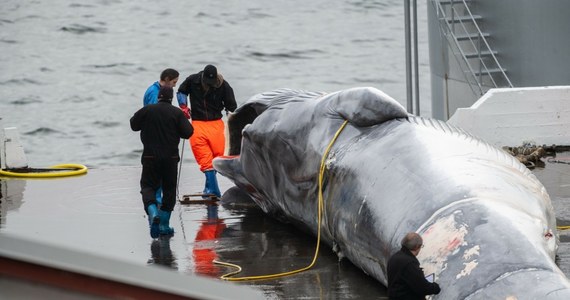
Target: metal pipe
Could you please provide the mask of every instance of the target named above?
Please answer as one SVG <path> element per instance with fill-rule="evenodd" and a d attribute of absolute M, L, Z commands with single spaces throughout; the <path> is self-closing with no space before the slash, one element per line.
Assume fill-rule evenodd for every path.
<path fill-rule="evenodd" d="M 5 160 L 5 154 L 4 150 L 5 144 L 4 127 L 3 126 L 2 117 L 0 117 L 0 170 L 5 169 L 6 169 Z M 1 190 L 0 193 L 1 195 Z"/>
<path fill-rule="evenodd" d="M 412 5 L 413 14 L 412 18 L 413 24 L 413 30 L 414 34 L 413 38 L 414 60 L 413 59 L 414 65 L 414 77 L 415 99 L 415 114 L 420 117 L 420 108 L 419 85 L 419 75 L 418 64 L 419 66 L 418 59 L 418 38 L 417 15 L 417 4 L 416 0 L 413 0 Z"/>
<path fill-rule="evenodd" d="M 411 59 L 410 38 L 411 34 L 410 33 L 410 0 L 404 0 L 405 18 L 405 49 L 406 55 L 406 78 L 407 100 L 407 112 L 413 114 L 413 109 L 412 88 L 411 82 L 412 80 Z"/>

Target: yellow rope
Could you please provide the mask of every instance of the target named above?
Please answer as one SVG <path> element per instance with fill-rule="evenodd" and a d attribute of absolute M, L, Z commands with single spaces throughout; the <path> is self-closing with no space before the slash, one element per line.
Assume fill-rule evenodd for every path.
<path fill-rule="evenodd" d="M 71 171 L 51 172 L 13 172 L 4 170 L 0 170 L 0 176 L 16 177 L 23 178 L 50 178 L 59 177 L 74 176 L 84 174 L 87 172 L 87 167 L 83 165 L 79 164 L 59 164 L 48 168 L 53 169 L 76 169 Z"/>
<path fill-rule="evenodd" d="M 570 225 L 565 225 L 567 226 L 557 226 L 557 229 L 560 230 L 566 230 L 570 229 Z"/>
<path fill-rule="evenodd" d="M 220 277 L 221 279 L 231 281 L 245 281 L 252 280 L 269 279 L 291 275 L 305 271 L 313 267 L 316 262 L 318 255 L 320 245 L 321 233 L 321 223 L 323 207 L 323 203 L 322 184 L 324 176 L 325 164 L 326 159 L 334 143 L 349 121 L 345 121 L 337 131 L 326 149 L 324 154 L 322 157 L 319 171 L 318 184 L 318 216 L 317 241 L 314 256 L 312 262 L 307 266 L 303 268 L 291 271 L 281 273 L 265 275 L 238 277 L 229 277 L 241 272 L 242 268 L 238 265 L 228 263 L 215 260 L 212 263 L 233 267 L 239 269 L 233 272 L 228 273 Z"/>

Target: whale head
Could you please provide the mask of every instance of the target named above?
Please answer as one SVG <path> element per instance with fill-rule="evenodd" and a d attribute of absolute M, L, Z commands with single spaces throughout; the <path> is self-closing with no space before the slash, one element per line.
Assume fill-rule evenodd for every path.
<path fill-rule="evenodd" d="M 237 109 L 227 120 L 230 134 L 230 147 L 229 156 L 215 158 L 213 163 L 216 170 L 233 181 L 239 187 L 248 191 L 266 213 L 273 210 L 266 199 L 284 191 L 294 194 L 285 196 L 302 197 L 309 190 L 314 190 L 320 159 L 326 146 L 336 131 L 346 119 L 354 128 L 370 126 L 396 118 L 404 118 L 408 116 L 405 108 L 392 98 L 376 88 L 364 87 L 329 93 L 312 92 L 284 89 L 255 95 Z"/>

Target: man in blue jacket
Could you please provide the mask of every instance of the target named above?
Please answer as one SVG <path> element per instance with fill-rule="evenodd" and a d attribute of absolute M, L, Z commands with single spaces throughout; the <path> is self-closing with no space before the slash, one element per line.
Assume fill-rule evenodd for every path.
<path fill-rule="evenodd" d="M 158 94 L 161 87 L 169 87 L 174 88 L 178 82 L 179 76 L 179 72 L 174 69 L 169 68 L 162 71 L 159 81 L 155 81 L 153 84 L 148 87 L 144 94 L 143 99 L 143 107 L 150 104 L 154 104 L 158 103 Z"/>
<path fill-rule="evenodd" d="M 180 109 L 172 106 L 173 91 L 172 87 L 162 86 L 158 94 L 158 103 L 145 106 L 136 112 L 130 120 L 131 130 L 136 131 L 141 131 L 140 137 L 144 147 L 141 159 L 142 171 L 140 183 L 143 204 L 149 220 L 151 238 L 156 238 L 160 235 L 170 235 L 174 233 L 173 229 L 169 226 L 170 215 L 175 205 L 177 178 L 177 166 L 180 159 L 178 146 L 181 138 L 188 139 L 193 133 L 193 127 Z M 161 185 L 163 190 L 162 205 L 158 209 L 156 198 L 156 192 Z"/>

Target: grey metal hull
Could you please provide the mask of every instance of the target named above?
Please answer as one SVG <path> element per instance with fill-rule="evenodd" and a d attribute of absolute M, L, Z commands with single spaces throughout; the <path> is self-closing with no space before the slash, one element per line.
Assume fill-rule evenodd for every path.
<path fill-rule="evenodd" d="M 358 88 L 330 94 L 300 92 L 285 90 L 254 96 L 230 118 L 233 152 L 240 146 L 240 157 L 218 158 L 214 161 L 215 168 L 249 194 L 264 211 L 313 233 L 317 234 L 317 181 L 320 160 L 328 144 L 346 118 L 349 122 L 336 141 L 327 159 L 323 189 L 325 206 L 321 232 L 324 239 L 341 257 L 345 257 L 386 286 L 386 263 L 391 254 L 399 249 L 399 241 L 406 232 L 417 231 L 423 236 L 425 246 L 418 257 L 426 273 L 435 272 L 442 289 L 438 299 L 481 299 L 515 297 L 519 299 L 535 298 L 564 299 L 570 296 L 570 284 L 553 261 L 558 242 L 554 215 L 548 194 L 540 182 L 520 163 L 504 152 L 460 130 L 440 121 L 409 116 L 397 102 L 381 92 L 371 88 Z M 243 133 L 241 139 L 236 136 L 236 131 Z"/>

